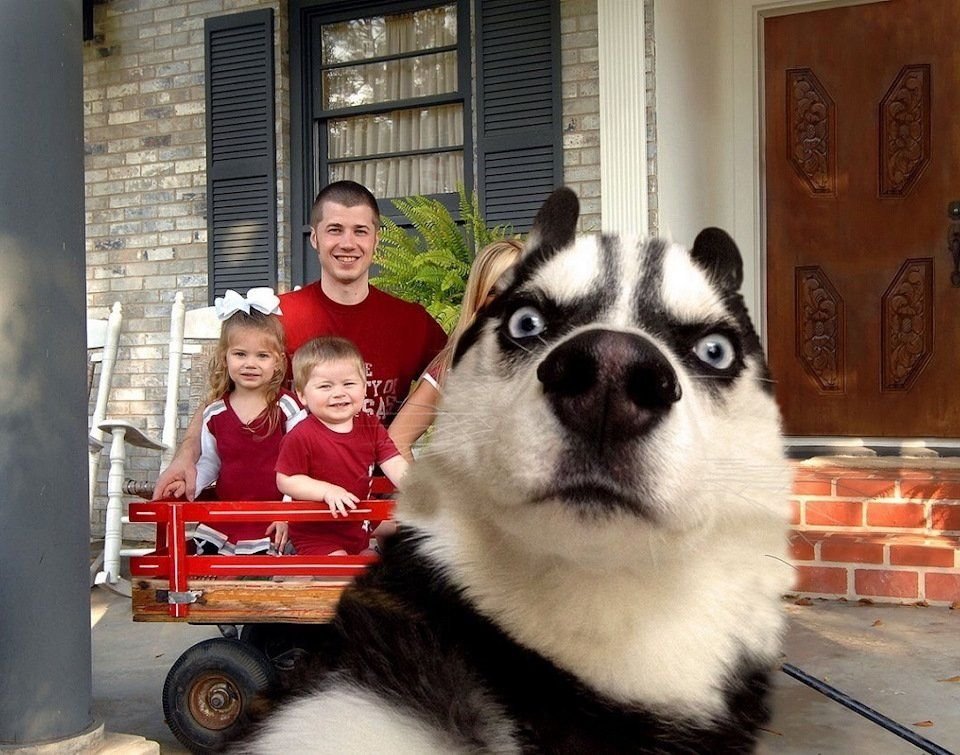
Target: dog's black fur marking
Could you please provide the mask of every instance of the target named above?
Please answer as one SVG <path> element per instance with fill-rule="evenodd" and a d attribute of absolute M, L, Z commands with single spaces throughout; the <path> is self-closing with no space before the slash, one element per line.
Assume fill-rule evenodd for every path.
<path fill-rule="evenodd" d="M 523 753 L 747 753 L 753 750 L 757 729 L 770 718 L 764 699 L 768 686 L 768 668 L 743 656 L 738 673 L 725 681 L 724 695 L 731 715 L 715 723 L 660 717 L 655 711 L 605 698 L 543 657 L 516 642 L 473 609 L 468 600 L 445 579 L 443 572 L 418 553 L 416 533 L 406 532 L 389 540 L 382 559 L 344 591 L 334 623 L 335 638 L 324 655 L 316 657 L 305 675 L 327 679 L 321 687 L 347 679 L 360 683 L 396 706 L 454 736 L 464 748 L 485 750 L 487 728 L 512 722 Z"/>

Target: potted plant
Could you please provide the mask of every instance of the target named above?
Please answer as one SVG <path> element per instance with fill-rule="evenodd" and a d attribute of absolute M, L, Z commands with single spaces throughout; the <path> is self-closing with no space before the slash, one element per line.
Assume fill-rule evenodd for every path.
<path fill-rule="evenodd" d="M 410 220 L 412 227 L 409 231 L 388 218 L 384 218 L 375 258 L 379 271 L 372 281 L 377 287 L 403 299 L 421 303 L 448 333 L 456 322 L 466 282 L 476 251 L 491 242 L 513 236 L 512 226 L 503 225 L 488 227 L 481 215 L 476 196 L 458 184 L 458 207 L 461 220 L 457 221 L 441 202 L 424 196 L 416 196 L 392 200 L 397 209 Z"/>

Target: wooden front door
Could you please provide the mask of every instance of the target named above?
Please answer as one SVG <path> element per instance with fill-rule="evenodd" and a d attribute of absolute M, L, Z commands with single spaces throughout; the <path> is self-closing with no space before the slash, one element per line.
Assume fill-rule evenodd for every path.
<path fill-rule="evenodd" d="M 763 21 L 768 334 L 770 363 L 788 434 L 800 436 L 960 437 L 960 391 L 956 377 L 960 366 L 960 134 L 960 3 L 956 0 L 893 0 L 771 18 Z"/>

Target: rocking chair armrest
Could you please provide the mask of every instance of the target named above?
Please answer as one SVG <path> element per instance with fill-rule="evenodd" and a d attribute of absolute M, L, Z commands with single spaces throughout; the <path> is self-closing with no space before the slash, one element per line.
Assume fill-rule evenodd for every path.
<path fill-rule="evenodd" d="M 115 428 L 123 428 L 125 431 L 125 441 L 134 446 L 158 450 L 166 450 L 166 445 L 147 436 L 137 427 L 129 422 L 124 420 L 114 419 L 106 419 L 98 424 L 98 428 L 103 431 L 111 434 Z"/>

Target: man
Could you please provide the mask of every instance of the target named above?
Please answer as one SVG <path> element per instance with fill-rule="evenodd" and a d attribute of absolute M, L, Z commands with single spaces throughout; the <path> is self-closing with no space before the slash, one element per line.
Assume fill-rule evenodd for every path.
<path fill-rule="evenodd" d="M 353 341 L 364 356 L 367 375 L 367 389 L 363 410 L 389 423 L 413 383 L 446 342 L 446 334 L 420 305 L 402 301 L 369 285 L 369 272 L 377 242 L 380 219 L 376 199 L 365 187 L 352 181 L 338 181 L 327 186 L 319 193 L 312 208 L 310 242 L 317 251 L 321 272 L 321 280 L 280 296 L 281 320 L 285 332 L 289 371 L 290 356 L 305 342 L 322 335 L 338 335 Z M 155 499 L 175 479 L 186 483 L 186 497 L 191 500 L 195 498 L 196 462 L 200 454 L 201 408 L 193 418 L 173 462 L 161 473 L 154 490 Z"/>

